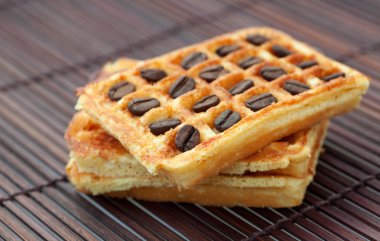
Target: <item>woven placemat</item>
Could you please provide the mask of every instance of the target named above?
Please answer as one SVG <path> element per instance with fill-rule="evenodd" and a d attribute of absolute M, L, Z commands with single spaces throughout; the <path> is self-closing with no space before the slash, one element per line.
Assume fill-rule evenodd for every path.
<path fill-rule="evenodd" d="M 177 0 L 155 1 L 100 1 L 0 0 L 0 146 L 0 238 L 7 240 L 92 240 L 96 239 L 119 240 L 237 240 L 241 239 L 286 240 L 379 240 L 380 224 L 380 91 L 380 2 L 375 0 L 315 1 L 245 0 L 233 1 Z M 121 56 L 144 59 L 232 30 L 255 25 L 267 25 L 281 29 L 315 46 L 328 55 L 364 72 L 372 79 L 371 86 L 360 107 L 352 113 L 333 119 L 324 147 L 325 151 L 320 158 L 315 180 L 311 183 L 302 206 L 287 209 L 219 208 L 188 204 L 143 202 L 130 199 L 122 200 L 87 196 L 76 192 L 66 179 L 64 167 L 68 159 L 68 151 L 62 135 L 74 111 L 74 88 L 85 84 L 89 75 L 106 61 Z"/>

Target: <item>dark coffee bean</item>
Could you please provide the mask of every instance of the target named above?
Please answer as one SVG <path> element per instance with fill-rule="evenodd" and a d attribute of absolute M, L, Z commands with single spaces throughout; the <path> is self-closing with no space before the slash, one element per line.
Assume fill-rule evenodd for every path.
<path fill-rule="evenodd" d="M 302 69 L 306 69 L 319 64 L 318 63 L 318 62 L 314 60 L 305 60 L 307 61 L 303 61 L 297 64 L 298 67 Z"/>
<path fill-rule="evenodd" d="M 239 67 L 243 68 L 244 69 L 248 69 L 250 67 L 263 61 L 261 58 L 257 57 L 249 56 L 251 57 L 248 57 L 244 59 L 238 63 Z"/>
<path fill-rule="evenodd" d="M 141 76 L 146 80 L 149 82 L 154 83 L 159 81 L 167 76 L 166 72 L 162 70 L 158 69 L 144 69 L 142 70 L 141 71 Z"/>
<path fill-rule="evenodd" d="M 167 118 L 169 119 L 164 119 L 156 122 L 149 125 L 149 127 L 151 131 L 154 135 L 158 135 L 163 134 L 169 130 L 181 124 L 181 122 L 179 119 L 173 118 Z"/>
<path fill-rule="evenodd" d="M 136 89 L 134 85 L 130 83 L 125 81 L 126 82 L 121 82 L 114 85 L 110 88 L 108 94 L 109 98 L 113 101 L 117 101 L 119 100 L 126 95 L 135 91 L 135 89 Z"/>
<path fill-rule="evenodd" d="M 222 132 L 233 126 L 234 124 L 238 123 L 241 119 L 240 114 L 236 112 L 234 112 L 230 110 L 227 110 L 223 112 L 215 119 L 214 124 L 215 128 L 219 131 Z"/>
<path fill-rule="evenodd" d="M 190 125 L 185 125 L 177 132 L 175 140 L 175 144 L 178 150 L 185 152 L 190 150 L 200 143 L 200 132 L 194 127 Z"/>
<path fill-rule="evenodd" d="M 282 69 L 282 68 L 274 66 L 264 66 L 260 71 L 260 75 L 265 79 L 268 81 L 271 81 L 287 73 Z"/>
<path fill-rule="evenodd" d="M 260 95 L 251 97 L 251 98 L 246 101 L 246 106 L 253 111 L 257 111 L 262 109 L 272 104 L 273 103 L 277 102 L 277 99 L 270 93 L 265 93 Z"/>
<path fill-rule="evenodd" d="M 280 45 L 273 45 L 271 48 L 271 52 L 276 56 L 280 58 L 282 58 L 287 56 L 291 54 L 293 54 L 291 53 L 293 52 L 288 49 Z"/>
<path fill-rule="evenodd" d="M 181 63 L 181 65 L 185 70 L 189 69 L 195 65 L 200 63 L 208 59 L 207 55 L 201 52 L 197 52 L 190 54 L 183 59 Z"/>
<path fill-rule="evenodd" d="M 176 98 L 194 89 L 196 84 L 193 78 L 185 76 L 181 76 L 172 84 L 169 90 L 169 94 L 172 98 Z"/>
<path fill-rule="evenodd" d="M 307 85 L 301 82 L 294 80 L 290 80 L 286 81 L 283 87 L 284 89 L 293 95 L 295 95 L 301 93 L 310 89 L 311 88 Z"/>
<path fill-rule="evenodd" d="M 194 112 L 198 113 L 200 112 L 204 112 L 208 110 L 210 108 L 219 104 L 220 102 L 220 100 L 218 96 L 214 95 L 210 95 L 203 98 L 194 104 L 193 108 L 192 106 Z"/>
<path fill-rule="evenodd" d="M 232 87 L 229 91 L 230 94 L 235 95 L 240 94 L 252 87 L 254 86 L 254 82 L 252 80 L 248 79 L 246 80 L 244 80 Z"/>
<path fill-rule="evenodd" d="M 246 38 L 246 39 L 248 42 L 257 46 L 261 45 L 269 40 L 268 38 L 264 36 L 259 34 L 254 34 L 256 35 L 248 35 Z"/>
<path fill-rule="evenodd" d="M 135 99 L 134 99 L 128 103 L 128 110 L 133 114 L 137 116 L 141 116 L 143 115 L 151 109 L 160 106 L 160 102 L 157 99 L 153 98 L 137 98 Z"/>
<path fill-rule="evenodd" d="M 223 46 L 222 46 L 216 49 L 216 51 L 215 51 L 220 57 L 224 57 L 233 52 L 241 48 L 240 46 L 236 45 L 225 45 Z"/>
<path fill-rule="evenodd" d="M 345 73 L 341 72 L 337 72 L 339 73 L 336 73 L 323 77 L 322 80 L 327 81 L 327 82 L 333 79 L 340 77 L 345 77 Z"/>
<path fill-rule="evenodd" d="M 199 75 L 199 76 L 205 80 L 209 83 L 215 80 L 221 76 L 230 72 L 222 67 L 224 66 L 218 65 L 212 65 L 214 66 L 209 66 L 203 69 Z"/>

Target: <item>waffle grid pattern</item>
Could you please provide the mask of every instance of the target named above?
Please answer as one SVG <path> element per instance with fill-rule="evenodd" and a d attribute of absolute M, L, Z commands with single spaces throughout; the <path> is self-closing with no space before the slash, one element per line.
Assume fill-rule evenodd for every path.
<path fill-rule="evenodd" d="M 119 82 L 128 81 L 136 86 L 137 91 L 126 96 L 111 109 L 117 111 L 117 115 L 123 115 L 135 126 L 142 127 L 140 132 L 150 136 L 146 139 L 158 139 L 154 142 L 170 147 L 170 152 L 163 150 L 164 153 L 169 153 L 173 156 L 180 153 L 174 146 L 175 134 L 183 125 L 177 127 L 158 137 L 148 132 L 148 125 L 164 118 L 178 118 L 184 123 L 195 126 L 200 132 L 202 142 L 206 141 L 220 133 L 214 127 L 214 119 L 225 110 L 232 110 L 238 112 L 243 120 L 247 116 L 255 116 L 254 112 L 245 106 L 245 101 L 251 97 L 266 93 L 270 93 L 276 97 L 279 102 L 291 99 L 293 96 L 282 88 L 285 81 L 291 79 L 295 79 L 312 87 L 324 83 L 313 73 L 320 73 L 325 70 L 324 76 L 340 71 L 336 68 L 318 66 L 311 69 L 303 70 L 295 66 L 295 62 L 317 58 L 303 53 L 305 51 L 283 43 L 280 36 L 270 35 L 271 40 L 259 46 L 255 46 L 245 41 L 243 35 L 239 35 L 235 38 L 223 37 L 211 42 L 203 48 L 191 48 L 178 55 L 170 56 L 144 64 L 136 69 L 131 76 L 122 74 L 111 77 L 111 81 L 104 83 L 104 94 L 107 95 L 109 88 Z M 158 99 L 161 103 L 160 107 L 155 108 L 146 113 L 141 117 L 134 117 L 127 109 L 128 103 L 135 98 L 149 98 L 151 97 Z M 189 76 L 195 79 L 197 88 L 173 100 L 169 95 L 169 87 L 181 76 Z M 210 95 L 217 95 L 221 100 L 219 105 L 201 113 L 194 113 L 191 108 L 198 100 Z M 199 76 L 200 72 L 208 66 L 222 65 L 229 73 L 218 78 L 210 84 Z M 201 52 L 207 54 L 208 60 L 195 66 L 187 71 L 179 66 L 184 57 L 195 52 Z M 144 69 L 163 69 L 169 76 L 155 84 L 151 85 L 140 76 L 140 71 Z M 288 74 L 270 82 L 261 77 L 258 71 L 265 66 L 277 66 L 283 68 Z M 254 83 L 254 87 L 236 96 L 231 95 L 228 90 L 241 81 L 250 78 Z M 298 52 L 281 59 L 271 54 L 270 49 L 276 43 Z M 215 52 L 218 47 L 230 44 L 236 44 L 242 48 L 223 58 L 219 57 Z M 237 65 L 238 61 L 250 56 L 263 58 L 263 62 L 244 70 Z"/>
<path fill-rule="evenodd" d="M 273 113 L 283 106 L 309 97 L 308 92 L 313 92 L 312 97 L 320 94 L 312 90 L 295 96 L 282 89 L 285 81 L 293 79 L 306 84 L 311 88 L 323 86 L 321 78 L 335 73 L 344 72 L 347 78 L 337 78 L 330 82 L 339 82 L 338 86 L 347 84 L 351 81 L 357 84 L 364 80 L 362 75 L 351 69 L 335 62 L 321 55 L 311 48 L 278 31 L 267 28 L 253 28 L 232 33 L 149 60 L 141 62 L 136 68 L 120 72 L 103 81 L 87 86 L 77 105 L 77 109 L 83 109 L 95 118 L 106 130 L 112 134 L 152 173 L 163 170 L 181 186 L 190 186 L 204 178 L 217 173 L 217 168 L 212 168 L 210 164 L 202 164 L 205 168 L 195 168 L 197 162 L 202 160 L 199 154 L 198 160 L 192 160 L 189 155 L 185 156 L 176 148 L 175 139 L 179 129 L 186 124 L 194 126 L 200 133 L 200 139 L 201 145 L 195 146 L 194 151 L 202 150 L 208 162 L 214 161 L 210 156 L 212 151 L 206 149 L 213 145 L 215 149 L 221 146 L 214 141 L 227 137 L 237 139 L 237 131 L 243 125 L 247 126 L 255 120 L 263 119 L 267 112 Z M 214 129 L 214 121 L 224 110 L 231 110 L 240 114 L 242 120 L 221 134 Z M 257 112 L 253 112 L 245 106 L 245 101 L 250 97 L 269 92 L 277 98 L 278 102 Z M 160 106 L 151 109 L 140 117 L 134 116 L 128 109 L 129 103 L 138 98 L 154 98 L 160 102 Z M 174 99 L 169 96 L 169 88 L 181 76 L 192 77 L 196 83 L 195 90 L 190 91 Z M 178 118 L 183 123 L 159 136 L 153 135 L 148 128 L 150 124 L 166 118 Z M 128 81 L 136 86 L 136 91 L 126 95 L 117 102 L 111 101 L 108 96 L 108 90 L 122 81 Z M 202 113 L 193 113 L 191 107 L 204 96 L 216 95 L 222 100 L 219 104 Z M 200 78 L 200 73 L 207 67 L 220 65 L 229 72 L 215 80 L 210 84 Z M 208 60 L 198 64 L 186 71 L 180 67 L 179 63 L 188 55 L 197 52 L 202 52 L 208 56 Z M 260 77 L 259 73 L 265 66 L 275 66 L 280 67 L 288 73 L 270 82 Z M 147 83 L 141 76 L 142 71 L 149 69 L 159 69 L 165 71 L 168 76 L 153 84 Z M 245 70 L 238 67 L 236 63 L 241 60 L 243 55 L 253 53 L 265 61 Z M 246 78 L 253 80 L 255 86 L 236 96 L 230 96 L 228 89 Z M 233 43 L 241 48 L 222 59 L 214 53 L 218 48 Z M 248 35 L 259 34 L 265 36 L 271 40 L 258 47 L 253 46 L 245 41 Z M 285 58 L 278 58 L 272 54 L 274 45 L 279 45 L 288 49 L 294 53 Z M 303 70 L 293 65 L 305 60 L 316 60 L 319 65 Z M 174 171 L 178 166 L 189 174 L 188 178 Z M 219 171 L 236 161 L 237 157 L 229 162 L 222 162 Z M 194 170 L 190 171 L 181 160 L 188 160 Z M 240 155 L 245 157 L 253 152 L 250 150 L 240 151 Z M 179 174 L 184 178 L 181 182 L 178 178 Z M 194 175 L 201 169 L 203 173 Z"/>

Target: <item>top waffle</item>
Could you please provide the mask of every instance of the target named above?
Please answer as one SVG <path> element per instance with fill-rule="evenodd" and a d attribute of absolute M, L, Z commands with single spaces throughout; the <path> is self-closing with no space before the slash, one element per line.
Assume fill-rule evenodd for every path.
<path fill-rule="evenodd" d="M 159 171 L 170 177 L 181 187 L 189 187 L 211 176 L 218 174 L 222 169 L 247 156 L 273 141 L 311 126 L 323 119 L 348 111 L 358 104 L 369 83 L 366 77 L 353 69 L 329 59 L 308 46 L 293 39 L 284 33 L 268 28 L 252 28 L 228 34 L 142 62 L 130 70 L 122 71 L 103 80 L 86 86 L 77 103 L 77 109 L 83 109 L 99 122 L 108 132 L 114 136 L 152 173 Z"/>

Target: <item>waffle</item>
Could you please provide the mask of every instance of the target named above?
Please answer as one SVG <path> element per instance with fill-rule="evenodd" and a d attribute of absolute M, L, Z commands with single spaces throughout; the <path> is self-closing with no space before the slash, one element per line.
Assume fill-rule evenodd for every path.
<path fill-rule="evenodd" d="M 149 176 L 150 174 L 118 141 L 106 132 L 88 115 L 84 112 L 78 112 L 74 116 L 68 127 L 65 137 L 70 149 L 70 157 L 76 160 L 76 164 L 80 172 L 91 173 L 101 176 L 123 176 L 137 173 L 142 175 Z M 313 172 L 309 167 L 309 159 L 315 149 L 319 149 L 323 141 L 327 127 L 327 122 L 323 122 L 311 128 L 288 137 L 280 141 L 274 142 L 263 148 L 255 154 L 235 163 L 220 172 L 223 174 L 230 174 L 241 175 L 247 172 L 263 172 L 274 175 L 284 175 L 296 177 L 304 177 Z"/>
<path fill-rule="evenodd" d="M 267 28 L 252 28 L 228 34 L 142 62 L 132 69 L 120 72 L 100 81 L 86 86 L 78 101 L 76 108 L 87 112 L 110 133 L 114 136 L 153 174 L 161 173 L 169 177 L 181 188 L 187 188 L 215 175 L 235 162 L 255 153 L 261 148 L 274 141 L 312 126 L 322 120 L 349 111 L 358 104 L 369 83 L 366 77 L 353 69 L 329 59 L 308 46 L 295 40 L 282 32 Z M 154 135 L 151 125 L 167 118 L 175 118 L 180 120 L 180 124 L 159 135 Z M 134 91 L 111 101 L 116 85 L 128 80 Z M 220 99 L 219 103 L 205 110 L 198 107 L 199 101 L 209 95 L 216 95 Z M 247 79 L 254 81 L 253 87 L 246 83 L 236 89 L 235 85 Z M 262 61 L 247 68 L 254 60 L 247 57 L 258 56 Z"/>
<path fill-rule="evenodd" d="M 102 176 L 121 176 L 136 173 L 147 174 L 146 169 L 140 165 L 138 161 L 115 139 L 109 135 L 90 116 L 83 112 L 75 114 L 66 132 L 66 139 L 70 146 L 71 153 L 71 157 L 76 160 L 76 165 L 81 172 L 91 173 Z M 247 172 L 265 171 L 269 174 L 270 169 L 272 174 L 285 175 L 296 177 L 305 177 L 310 170 L 308 168 L 308 161 L 313 150 L 318 148 L 323 141 L 325 133 L 327 129 L 327 121 L 313 127 L 290 136 L 280 141 L 272 143 L 258 151 L 256 154 L 244 159 L 221 171 L 220 173 L 241 175 Z M 99 70 L 95 76 L 90 79 L 93 81 L 98 81 L 107 76 L 125 69 L 134 67 L 139 61 L 126 58 L 120 58 L 115 61 L 107 63 L 103 68 Z"/>
<path fill-rule="evenodd" d="M 279 207 L 291 207 L 301 204 L 307 186 L 312 179 L 326 128 L 321 124 L 318 132 L 313 140 L 307 160 L 301 162 L 307 167 L 304 175 L 295 177 L 285 174 L 287 169 L 295 171 L 291 163 L 286 169 L 276 169 L 268 171 L 256 171 L 255 173 L 248 171 L 240 175 L 229 173 L 222 174 L 210 178 L 203 183 L 192 188 L 179 191 L 166 176 L 152 176 L 134 157 L 127 158 L 128 153 L 119 142 L 102 130 L 89 116 L 82 112 L 75 115 L 66 133 L 66 138 L 71 151 L 71 159 L 66 168 L 69 179 L 78 190 L 85 193 L 96 195 L 101 194 L 119 198 L 132 197 L 139 199 L 153 201 L 168 201 L 198 203 L 203 205 L 220 206 Z"/>
<path fill-rule="evenodd" d="M 161 202 L 185 202 L 213 206 L 237 206 L 260 207 L 273 207 L 278 208 L 298 206 L 302 202 L 307 186 L 312 181 L 312 174 L 302 178 L 297 178 L 285 176 L 220 176 L 214 177 L 214 183 L 209 183 L 198 185 L 192 188 L 180 191 L 174 186 L 170 186 L 170 182 L 164 177 L 150 175 L 150 177 L 130 176 L 119 177 L 99 176 L 89 173 L 79 172 L 75 161 L 71 160 L 66 169 L 70 182 L 80 191 L 89 194 L 101 194 L 112 197 L 123 198 L 131 197 L 142 200 Z M 240 185 L 244 182 L 244 186 Z"/>

